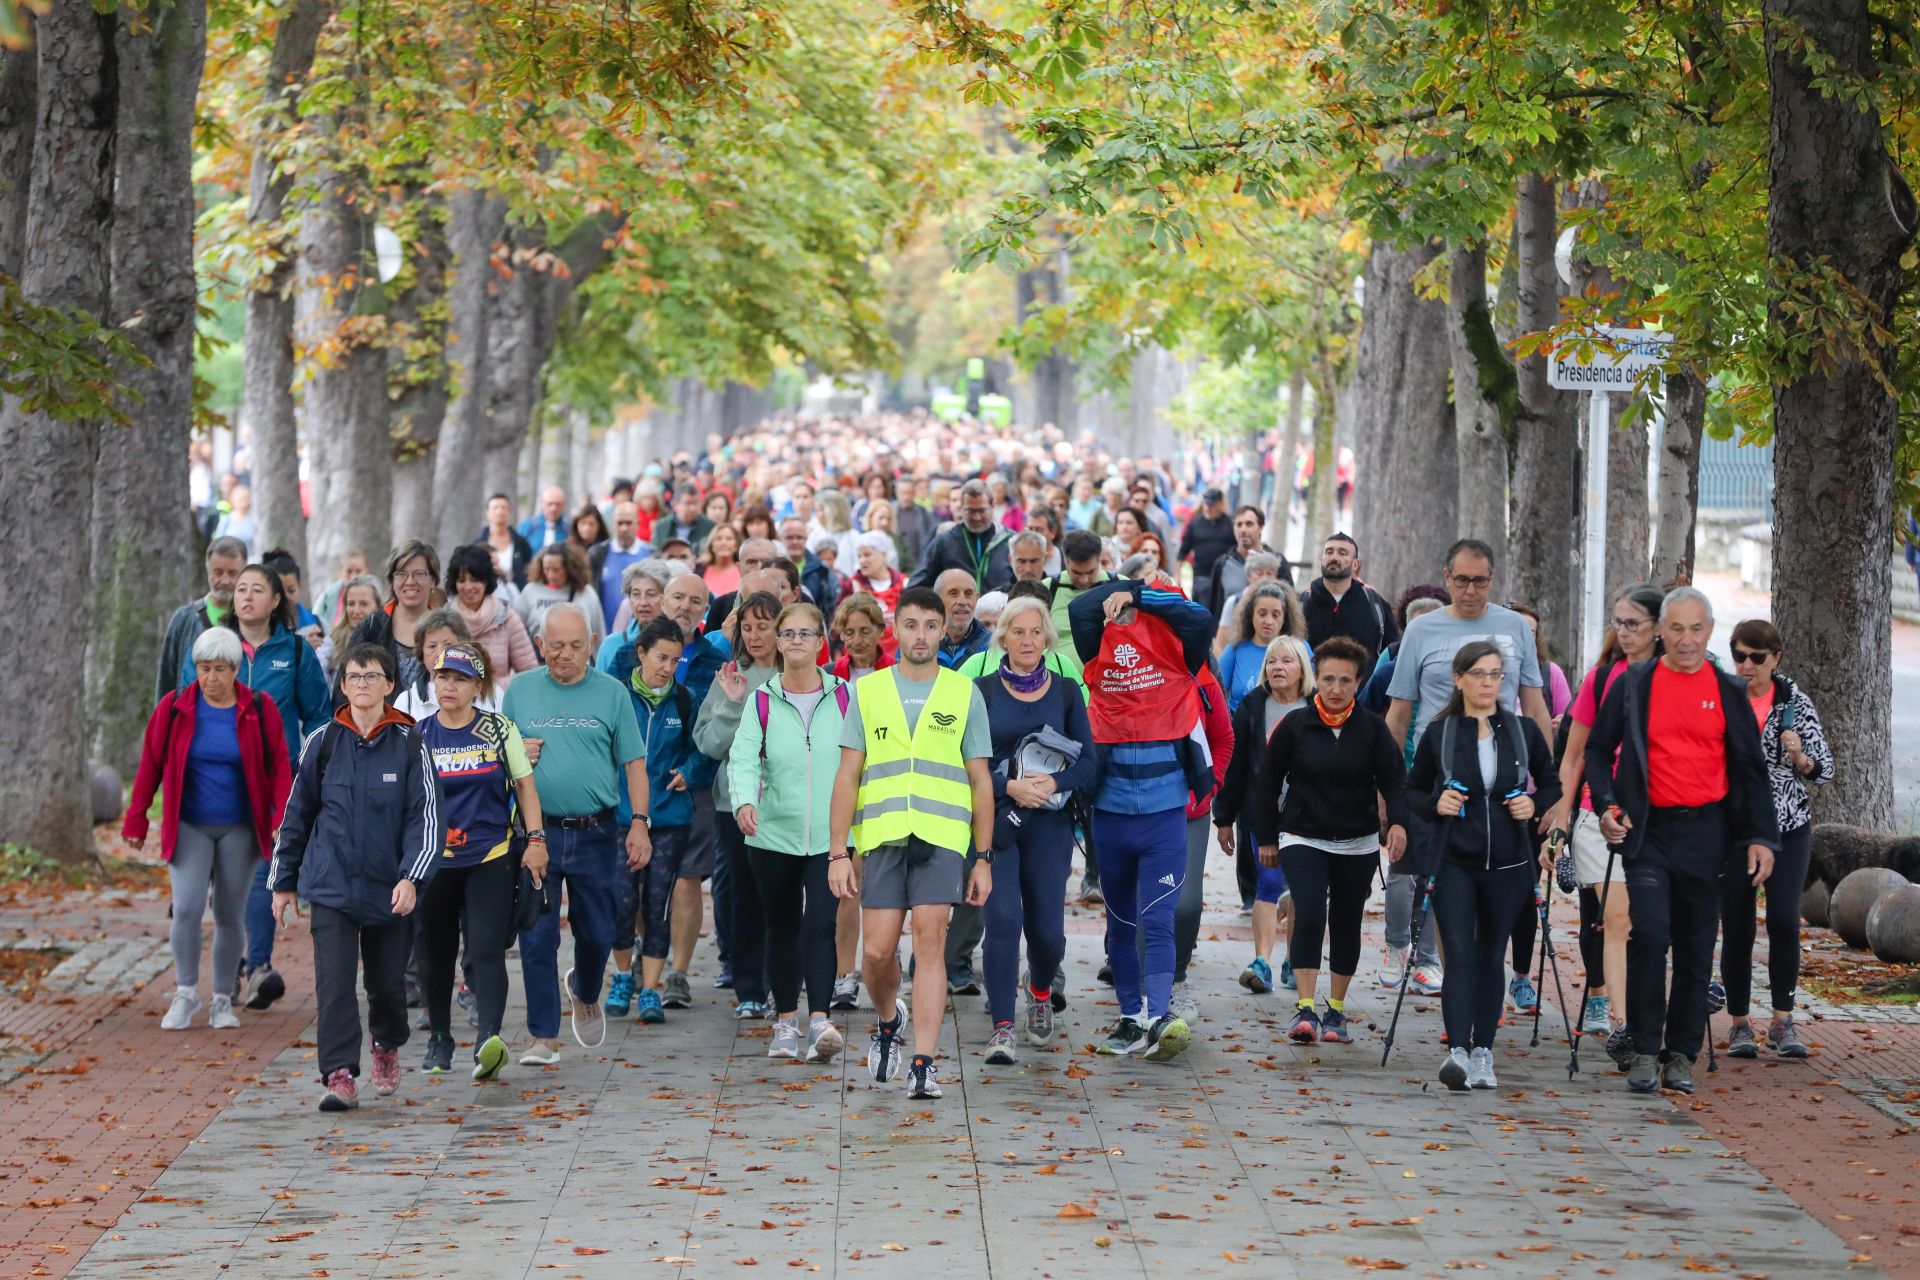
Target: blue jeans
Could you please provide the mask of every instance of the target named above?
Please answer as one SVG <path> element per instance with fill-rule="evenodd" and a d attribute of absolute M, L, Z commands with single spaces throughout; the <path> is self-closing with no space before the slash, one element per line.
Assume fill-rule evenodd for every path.
<path fill-rule="evenodd" d="M 618 826 L 610 817 L 588 829 L 568 829 L 551 820 L 546 827 L 549 849 L 549 876 L 559 877 L 566 896 L 569 925 L 573 935 L 576 994 L 585 1002 L 597 1003 L 614 933 L 616 875 L 626 874 Z M 530 1035 L 541 1040 L 557 1038 L 560 1024 L 559 926 L 557 913 L 541 915 L 534 928 L 520 935 L 520 953 Z"/>
<path fill-rule="evenodd" d="M 1185 875 L 1187 825 L 1184 806 L 1150 814 L 1125 814 L 1094 810 L 1095 841 L 1107 907 L 1106 951 L 1122 1016 L 1138 1017 L 1143 1004 L 1150 1021 L 1167 1013 L 1175 967 L 1174 918 Z M 1136 952 L 1136 936 L 1144 939 L 1144 964 Z"/>
<path fill-rule="evenodd" d="M 261 859 L 254 875 L 245 906 L 244 923 L 246 938 L 245 966 L 249 970 L 270 967 L 276 932 L 276 923 L 272 907 L 272 896 L 268 886 L 269 859 Z M 216 989 L 227 989 L 217 984 L 231 983 L 234 975 L 215 974 Z"/>
<path fill-rule="evenodd" d="M 996 827 L 996 838 L 1005 836 L 1006 844 L 996 843 L 993 888 L 983 908 L 985 985 L 992 1018 L 997 1025 L 1015 1020 L 1021 936 L 1026 937 L 1029 969 L 1036 983 L 1047 984 L 1065 956 L 1064 895 L 1073 855 L 1072 820 L 1064 811 L 1032 809 L 1019 811 L 1023 823 L 1010 831 L 1005 823 Z"/>

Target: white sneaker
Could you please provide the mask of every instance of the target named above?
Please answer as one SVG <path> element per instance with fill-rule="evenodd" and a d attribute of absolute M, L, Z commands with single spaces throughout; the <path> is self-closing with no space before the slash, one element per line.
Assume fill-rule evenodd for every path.
<path fill-rule="evenodd" d="M 1192 994 L 1189 982 L 1180 982 L 1173 986 L 1168 1008 L 1170 1014 L 1191 1026 L 1199 1021 L 1200 1009 Z"/>
<path fill-rule="evenodd" d="M 591 1004 L 579 998 L 574 988 L 575 970 L 570 968 L 564 977 L 563 987 L 570 1003 L 570 1026 L 577 1043 L 584 1049 L 598 1048 L 604 1043 L 606 1032 L 606 1021 L 604 1013 L 597 1001 Z"/>
<path fill-rule="evenodd" d="M 1468 1051 L 1460 1047 L 1452 1047 L 1448 1052 L 1438 1073 L 1438 1080 L 1452 1091 L 1466 1091 L 1469 1087 L 1471 1063 Z"/>
<path fill-rule="evenodd" d="M 1444 976 L 1442 966 L 1438 963 L 1416 965 L 1409 986 L 1415 993 L 1430 996 L 1443 994 Z"/>
<path fill-rule="evenodd" d="M 238 1029 L 242 1024 L 233 1011 L 232 1001 L 229 995 L 222 993 L 212 996 L 208 1020 L 208 1026 L 213 1029 Z"/>
<path fill-rule="evenodd" d="M 162 1029 L 172 1031 L 188 1029 L 193 1015 L 201 1011 L 202 1003 L 196 992 L 183 988 L 177 988 L 166 1013 L 161 1020 Z"/>
<path fill-rule="evenodd" d="M 808 1048 L 805 1061 L 815 1063 L 830 1063 L 840 1052 L 844 1043 L 840 1032 L 829 1020 L 811 1020 L 808 1030 Z"/>
<path fill-rule="evenodd" d="M 561 1056 L 557 1042 L 540 1039 L 535 1039 L 523 1053 L 518 1062 L 523 1066 L 542 1066 L 558 1064 Z"/>
<path fill-rule="evenodd" d="M 776 1021 L 773 1027 L 768 1057 L 776 1059 L 798 1059 L 800 1052 L 800 1033 L 796 1021 L 783 1019 Z"/>
<path fill-rule="evenodd" d="M 1489 1048 L 1477 1047 L 1470 1051 L 1467 1081 L 1468 1087 L 1474 1089 L 1497 1089 L 1497 1080 L 1493 1068 L 1491 1052 Z"/>
<path fill-rule="evenodd" d="M 1406 949 L 1388 946 L 1381 949 L 1381 971 L 1378 985 L 1388 988 L 1399 987 L 1403 977 L 1406 963 Z"/>

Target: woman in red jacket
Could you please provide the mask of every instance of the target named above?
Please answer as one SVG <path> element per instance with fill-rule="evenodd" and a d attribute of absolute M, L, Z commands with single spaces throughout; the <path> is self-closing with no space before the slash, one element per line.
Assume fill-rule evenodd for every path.
<path fill-rule="evenodd" d="M 122 834 L 136 845 L 144 845 L 149 833 L 147 813 L 156 790 L 162 795 L 161 855 L 168 865 L 173 894 L 171 933 L 177 987 L 161 1025 L 165 1030 L 184 1030 L 205 1002 L 200 991 L 201 928 L 211 885 L 214 912 L 213 975 L 208 1025 L 218 1030 L 238 1027 L 231 994 L 244 949 L 243 912 L 258 865 L 269 855 L 292 782 L 282 716 L 270 696 L 254 693 L 235 679 L 243 655 L 238 634 L 228 628 L 210 628 L 192 646 L 196 681 L 163 697 L 149 720 Z"/>

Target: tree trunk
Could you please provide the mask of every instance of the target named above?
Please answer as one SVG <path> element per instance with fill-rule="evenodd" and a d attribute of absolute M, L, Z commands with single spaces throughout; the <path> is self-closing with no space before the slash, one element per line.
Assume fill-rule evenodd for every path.
<path fill-rule="evenodd" d="M 446 307 L 450 271 L 445 202 L 413 191 L 403 204 L 417 232 L 411 243 L 402 242 L 407 262 L 389 290 L 386 372 L 389 403 L 389 436 L 394 459 L 392 536 L 395 542 L 415 538 L 431 541 L 434 534 L 432 503 L 435 454 L 449 403 Z"/>
<path fill-rule="evenodd" d="M 296 104 L 313 64 L 318 37 L 333 11 L 333 0 L 293 0 L 279 21 L 262 94 L 250 172 L 249 231 L 262 242 L 260 265 L 248 291 L 243 344 L 244 392 L 241 418 L 251 437 L 253 509 L 259 547 L 287 547 L 305 565 L 306 523 L 300 497 L 298 437 L 293 389 L 293 333 L 295 321 L 293 244 L 282 220 L 293 174 L 281 170 L 283 144 L 296 132 Z"/>
<path fill-rule="evenodd" d="M 19 180 L 19 175 L 31 174 L 37 106 L 37 54 L 31 46 L 12 50 L 0 50 L 0 273 L 17 278 L 21 275 L 30 188 L 30 182 Z M 31 22 L 31 9 L 18 9 L 22 20 Z"/>
<path fill-rule="evenodd" d="M 184 466 L 191 436 L 194 345 L 197 293 L 193 253 L 192 128 L 206 41 L 205 0 L 176 0 L 145 15 L 139 27 L 123 21 L 116 42 L 120 94 L 110 255 L 112 321 L 151 363 L 124 369 L 121 380 L 134 397 L 131 426 L 105 426 L 99 438 L 92 500 L 91 575 L 94 614 L 87 659 L 93 755 L 131 777 L 149 711 L 149 689 L 167 619 L 174 605 L 194 594 L 194 536 Z"/>
<path fill-rule="evenodd" d="M 1833 92 L 1833 80 L 1873 87 L 1878 77 L 1872 46 L 1872 17 L 1864 0 L 1767 0 L 1765 14 L 1770 94 L 1768 251 L 1771 276 L 1785 284 L 1770 302 L 1770 327 L 1804 363 L 1774 381 L 1776 516 L 1773 550 L 1773 602 L 1792 672 L 1815 703 L 1838 756 L 1835 781 L 1816 792 L 1814 818 L 1891 831 L 1894 823 L 1891 754 L 1891 529 L 1897 406 L 1893 311 L 1903 279 L 1898 260 L 1917 228 L 1914 197 L 1888 153 L 1874 95 Z M 1806 308 L 1808 293 L 1824 298 L 1815 268 L 1843 279 L 1855 317 L 1870 323 L 1858 341 L 1819 331 L 1821 308 Z M 1815 74 L 1801 48 L 1818 49 L 1824 64 Z"/>
<path fill-rule="evenodd" d="M 1390 597 L 1413 584 L 1438 580 L 1442 553 L 1457 535 L 1456 439 L 1445 387 L 1449 369 L 1447 307 L 1415 296 L 1413 276 L 1439 255 L 1435 244 L 1402 249 L 1378 240 L 1371 250 L 1365 281 L 1364 311 L 1352 379 L 1357 464 L 1355 522 L 1367 579 Z M 1316 475 L 1315 486 L 1333 483 L 1333 475 Z"/>
<path fill-rule="evenodd" d="M 1677 370 L 1667 374 L 1665 424 L 1659 463 L 1658 520 L 1655 532 L 1650 576 L 1655 582 L 1692 581 L 1695 562 L 1695 525 L 1698 502 L 1698 474 L 1707 395 L 1706 383 L 1690 372 Z"/>
<path fill-rule="evenodd" d="M 301 412 L 308 444 L 308 479 L 313 503 L 306 571 L 312 582 L 331 581 L 348 550 L 361 548 L 373 562 L 384 559 L 390 543 L 392 499 L 392 454 L 387 428 L 386 353 L 369 332 L 369 323 L 381 300 L 372 249 L 371 199 L 363 171 L 331 164 L 314 175 L 314 197 L 301 218 L 297 329 L 300 357 L 307 373 Z"/>
<path fill-rule="evenodd" d="M 1352 389 L 1343 397 L 1335 387 L 1333 369 L 1323 350 L 1317 365 L 1311 439 L 1314 453 L 1314 477 L 1310 488 L 1301 547 L 1301 559 L 1310 567 L 1316 564 L 1320 547 L 1333 531 L 1338 518 L 1337 480 L 1339 419 L 1343 400 L 1352 403 Z M 1296 584 L 1304 588 L 1315 574 L 1310 570 L 1295 576 Z M 1284 551 L 1286 530 L 1269 542 Z"/>
<path fill-rule="evenodd" d="M 33 585 L 11 592 L 8 617 L 9 661 L 0 664 L 0 699 L 15 712 L 0 719 L 0 750 L 9 766 L 0 776 L 0 838 L 73 862 L 91 855 L 86 733 L 79 732 L 74 711 L 87 705 L 83 656 L 90 635 L 89 520 L 99 423 L 91 420 L 61 421 L 7 398 L 0 408 L 0 582 Z M 20 289 L 27 302 L 110 319 L 110 252 L 118 85 L 114 14 L 96 12 L 89 0 L 52 0 L 36 20 L 38 88 L 31 165 L 6 176 L 28 179 L 28 210 L 22 243 Z"/>
<path fill-rule="evenodd" d="M 1282 547 L 1286 547 L 1292 523 L 1293 483 L 1298 452 L 1302 437 L 1307 380 L 1305 361 L 1296 361 L 1290 371 L 1287 392 L 1288 397 L 1280 446 L 1277 452 L 1273 489 L 1268 506 L 1268 526 L 1270 539 Z"/>
<path fill-rule="evenodd" d="M 435 535 L 434 502 L 435 458 L 431 452 L 413 455 L 393 465 L 393 481 L 391 537 L 394 545 L 410 539 L 419 539 L 432 544 Z"/>
<path fill-rule="evenodd" d="M 482 522 L 488 425 L 488 330 L 492 307 L 490 295 L 497 277 L 491 260 L 504 226 L 505 201 L 477 190 L 460 190 L 449 196 L 449 244 L 454 264 L 449 294 L 448 365 L 453 394 L 445 414 L 434 464 L 435 544 L 442 557 L 469 539 Z"/>
<path fill-rule="evenodd" d="M 1486 288 L 1487 250 L 1483 241 L 1451 251 L 1449 265 L 1449 343 L 1451 358 L 1459 513 L 1458 536 L 1479 538 L 1493 547 L 1495 565 L 1506 565 L 1508 482 L 1507 432 L 1514 392 L 1512 368 L 1494 333 Z"/>
<path fill-rule="evenodd" d="M 1535 354 L 1517 361 L 1518 412 L 1515 423 L 1510 540 L 1511 590 L 1515 598 L 1531 603 L 1540 611 L 1552 651 L 1572 661 L 1579 632 L 1580 575 L 1575 560 L 1581 477 L 1579 466 L 1579 426 L 1576 396 L 1553 389 L 1548 382 L 1548 358 Z M 1549 330 L 1560 318 L 1560 285 L 1554 260 L 1557 208 L 1554 182 L 1538 174 L 1523 176 L 1518 183 L 1515 237 L 1515 329 L 1522 334 Z"/>

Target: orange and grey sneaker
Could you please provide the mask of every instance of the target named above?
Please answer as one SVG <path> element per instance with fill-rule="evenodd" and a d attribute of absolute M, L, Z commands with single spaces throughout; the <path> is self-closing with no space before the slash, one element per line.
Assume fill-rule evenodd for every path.
<path fill-rule="evenodd" d="M 356 1082 L 351 1071 L 346 1068 L 338 1068 L 326 1077 L 326 1090 L 319 1104 L 319 1109 L 324 1112 L 341 1112 L 356 1108 L 359 1104 Z"/>
<path fill-rule="evenodd" d="M 1298 1007 L 1294 1021 L 1289 1031 L 1289 1037 L 1292 1042 L 1299 1044 L 1310 1044 L 1320 1040 L 1321 1020 L 1314 1007 L 1303 1003 Z"/>

